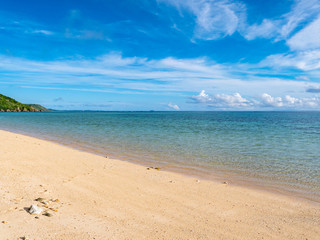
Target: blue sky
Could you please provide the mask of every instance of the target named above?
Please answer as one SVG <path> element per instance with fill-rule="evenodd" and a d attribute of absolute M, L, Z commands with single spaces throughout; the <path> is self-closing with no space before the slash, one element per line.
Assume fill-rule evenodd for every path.
<path fill-rule="evenodd" d="M 0 92 L 25 103 L 39 103 L 47 107 L 56 109 L 95 110 L 245 110 L 320 110 L 320 0 L 294 0 L 270 1 L 194 0 L 80 0 L 74 1 L 14 0 L 6 1 L 0 0 Z"/>

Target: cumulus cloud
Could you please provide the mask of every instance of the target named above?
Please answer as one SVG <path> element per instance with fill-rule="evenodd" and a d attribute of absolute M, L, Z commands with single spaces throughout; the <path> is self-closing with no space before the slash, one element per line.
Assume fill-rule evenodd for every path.
<path fill-rule="evenodd" d="M 262 94 L 261 98 L 263 106 L 270 107 L 268 106 L 275 107 L 281 107 L 283 106 L 283 102 L 281 97 L 273 97 L 270 95 L 266 93 Z"/>
<path fill-rule="evenodd" d="M 175 6 L 178 10 L 185 9 L 192 13 L 196 18 L 196 26 L 194 32 L 194 37 L 200 39 L 211 40 L 231 35 L 235 32 L 240 24 L 244 21 L 245 15 L 245 9 L 244 5 L 238 2 L 227 0 L 196 0 L 198 1 L 190 0 L 158 0 L 158 2 L 164 2 L 171 5 Z"/>
<path fill-rule="evenodd" d="M 270 95 L 266 93 L 265 93 L 261 95 L 260 102 L 256 102 L 262 107 L 282 108 L 303 109 L 312 109 L 320 106 L 320 100 L 318 97 L 308 98 L 298 98 L 287 95 L 284 97 L 273 97 Z"/>
<path fill-rule="evenodd" d="M 222 94 L 218 94 L 210 96 L 204 92 L 206 90 L 202 90 L 199 94 L 191 97 L 192 100 L 196 103 L 200 103 L 204 104 L 208 106 L 220 108 L 243 108 L 243 107 L 247 108 L 253 105 L 253 103 L 244 98 L 238 93 L 236 93 L 232 95 Z"/>
<path fill-rule="evenodd" d="M 180 107 L 179 106 L 175 104 L 169 103 L 168 106 L 169 107 L 175 110 L 179 111 L 180 109 Z"/>
<path fill-rule="evenodd" d="M 243 98 L 238 92 L 232 95 L 222 94 L 216 94 L 211 96 L 203 90 L 198 94 L 191 97 L 194 103 L 203 104 L 210 107 L 220 108 L 243 109 L 257 109 L 270 108 L 299 109 L 313 109 L 320 106 L 320 100 L 318 97 L 308 98 L 298 98 L 287 95 L 284 97 L 274 97 L 266 93 L 262 94 L 259 98 L 247 100 L 249 99 Z"/>
<path fill-rule="evenodd" d="M 210 97 L 209 96 L 209 95 L 205 93 L 205 90 L 202 90 L 199 94 L 191 97 L 191 100 L 192 98 L 195 102 L 200 103 L 208 103 L 212 102 L 212 98 Z"/>

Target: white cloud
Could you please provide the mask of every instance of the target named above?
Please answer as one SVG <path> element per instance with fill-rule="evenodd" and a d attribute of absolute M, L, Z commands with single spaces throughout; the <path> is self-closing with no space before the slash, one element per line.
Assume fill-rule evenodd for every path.
<path fill-rule="evenodd" d="M 138 88 L 142 90 L 150 89 L 150 85 L 154 85 L 153 89 L 161 90 L 165 86 L 167 90 L 169 86 L 152 83 L 155 81 L 162 82 L 169 82 L 175 86 L 174 90 L 179 88 L 176 84 L 183 82 L 184 88 L 188 86 L 193 82 L 197 81 L 198 83 L 211 81 L 215 79 L 229 79 L 228 74 L 221 65 L 202 59 L 184 59 L 166 58 L 158 60 L 150 60 L 143 58 L 134 57 L 130 58 L 123 58 L 120 54 L 112 53 L 110 54 L 101 56 L 91 60 L 80 59 L 59 61 L 34 61 L 18 58 L 0 56 L 0 69 L 16 72 L 25 72 L 24 77 L 31 74 L 37 77 L 41 75 L 51 75 L 50 79 L 54 76 L 54 82 L 62 82 L 66 83 L 77 82 L 89 82 L 94 85 L 98 85 L 102 83 L 116 83 L 120 89 L 124 84 L 126 88 Z M 42 77 L 41 82 L 49 81 L 47 77 Z M 96 75 L 93 83 L 91 75 Z M 70 76 L 67 78 L 61 79 L 65 76 Z"/>
<path fill-rule="evenodd" d="M 0 55 L 0 71 L 5 72 L 0 83 L 31 88 L 96 92 L 112 92 L 126 94 L 150 94 L 159 93 L 167 95 L 181 96 L 190 95 L 205 88 L 209 91 L 233 93 L 238 92 L 246 96 L 252 96 L 266 92 L 276 95 L 281 95 L 287 92 L 295 92 L 300 97 L 311 94 L 305 92 L 309 84 L 317 88 L 320 84 L 315 82 L 296 79 L 296 75 L 292 73 L 292 79 L 282 79 L 276 76 L 282 73 L 281 65 L 279 70 L 274 67 L 273 77 L 268 70 L 264 71 L 261 67 L 267 65 L 219 64 L 206 58 L 184 59 L 168 58 L 153 60 L 138 57 L 124 58 L 117 52 L 91 59 L 77 58 L 73 60 L 41 61 L 34 61 L 21 58 L 17 58 Z M 244 101 L 237 95 L 221 95 L 215 96 L 217 101 L 225 101 L 231 104 L 244 106 L 250 104 Z M 204 100 L 207 94 L 203 92 L 199 97 Z M 263 78 L 261 74 L 269 74 Z M 311 79 L 317 79 L 315 74 Z M 207 98 L 214 98 L 208 94 Z M 302 74 L 307 77 L 309 73 Z M 296 74 L 300 76 L 301 72 Z"/>
<path fill-rule="evenodd" d="M 45 30 L 34 30 L 33 33 L 38 34 L 48 35 L 52 35 L 55 34 L 51 31 Z"/>
<path fill-rule="evenodd" d="M 305 109 L 310 109 L 315 108 L 320 106 L 320 100 L 318 97 L 308 98 L 298 98 L 287 95 L 284 97 L 273 97 L 267 93 L 263 93 L 261 97 L 261 103 L 260 103 L 262 107 L 269 107 L 284 108 Z"/>
<path fill-rule="evenodd" d="M 199 94 L 199 95 L 192 96 L 192 99 L 198 103 L 206 103 L 204 104 L 212 102 L 212 98 L 210 97 L 209 96 L 209 95 L 205 93 L 205 90 L 202 90 Z"/>
<path fill-rule="evenodd" d="M 253 105 L 253 103 L 244 98 L 238 93 L 236 93 L 232 95 L 222 94 L 218 94 L 211 96 L 207 95 L 203 89 L 199 94 L 191 97 L 192 100 L 197 103 L 201 103 L 206 105 L 208 106 L 222 108 L 247 108 Z"/>
<path fill-rule="evenodd" d="M 310 81 L 310 78 L 306 76 L 297 76 L 296 79 L 301 80 Z"/>
<path fill-rule="evenodd" d="M 294 5 L 293 6 L 291 11 L 283 16 L 285 24 L 281 26 L 280 33 L 280 37 L 284 38 L 288 37 L 294 30 L 302 24 L 313 19 L 315 17 L 320 13 L 320 1 L 318 0 L 296 0 Z"/>
<path fill-rule="evenodd" d="M 202 104 L 211 107 L 229 109 L 261 109 L 265 108 L 282 109 L 314 109 L 320 106 L 320 100 L 318 97 L 306 98 L 301 98 L 293 97 L 289 95 L 282 97 L 274 97 L 269 94 L 265 93 L 259 97 L 255 99 L 249 99 L 243 98 L 238 92 L 232 95 L 222 94 L 216 94 L 211 96 L 207 94 L 202 90 L 199 94 L 191 97 L 193 103 Z"/>
<path fill-rule="evenodd" d="M 185 9 L 191 12 L 196 18 L 196 26 L 194 32 L 194 37 L 200 39 L 210 40 L 219 38 L 231 35 L 236 31 L 238 27 L 243 21 L 245 17 L 245 9 L 244 5 L 238 2 L 235 2 L 228 0 L 174 0 L 158 0 L 158 2 L 164 2 L 168 4 L 172 5 L 178 8 L 178 10 Z"/>
<path fill-rule="evenodd" d="M 269 66 L 277 68 L 282 67 L 288 67 L 295 68 L 306 71 L 315 70 L 320 69 L 320 49 L 315 49 L 317 50 L 301 51 L 288 54 L 281 54 L 271 55 L 261 62 L 261 66 Z"/>
<path fill-rule="evenodd" d="M 179 111 L 180 109 L 180 107 L 179 106 L 175 104 L 169 103 L 168 106 L 169 107 L 175 110 Z"/>
<path fill-rule="evenodd" d="M 269 19 L 264 19 L 262 23 L 260 25 L 256 24 L 249 26 L 243 31 L 244 37 L 248 40 L 252 40 L 258 38 L 271 38 L 276 36 L 276 33 L 278 29 L 277 25 L 275 21 L 267 20 Z"/>
<path fill-rule="evenodd" d="M 297 33 L 291 38 L 287 41 L 287 43 L 292 50 L 304 50 L 311 49 L 320 48 L 320 14 L 319 17 L 314 21 Z"/>
<path fill-rule="evenodd" d="M 26 19 L 21 19 L 17 20 L 17 16 L 14 16 L 10 14 L 7 13 L 9 12 L 4 12 L 0 10 L 0 29 L 9 32 L 28 35 L 28 34 L 32 35 L 36 34 L 49 36 L 50 35 L 55 35 L 56 33 L 47 29 L 47 26 L 44 25 L 38 22 L 36 22 Z"/>
<path fill-rule="evenodd" d="M 260 24 L 256 23 L 249 25 L 246 23 L 242 25 L 243 27 L 237 30 L 248 40 L 252 40 L 258 38 L 265 38 L 269 39 L 272 38 L 276 41 L 282 40 L 286 40 L 288 45 L 293 49 L 297 49 L 298 46 L 294 45 L 304 37 L 299 35 L 293 39 L 288 41 L 291 37 L 294 32 L 302 26 L 311 21 L 313 21 L 319 16 L 320 12 L 320 0 L 296 0 L 288 13 L 276 17 L 272 19 L 263 19 Z M 318 28 L 319 25 L 317 21 L 315 21 L 312 27 L 314 29 Z M 307 41 L 311 41 L 313 46 L 320 41 L 309 39 Z M 304 36 L 309 35 L 313 32 L 310 28 L 307 33 L 303 33 Z M 304 46 L 308 46 L 305 43 Z"/>
<path fill-rule="evenodd" d="M 287 40 L 296 29 L 307 22 L 311 21 L 320 14 L 320 0 L 296 0 L 291 9 L 290 12 L 287 13 L 274 19 L 264 19 L 261 24 L 254 24 L 250 26 L 247 26 L 243 29 L 241 29 L 241 33 L 243 34 L 246 39 L 251 40 L 258 38 L 275 38 L 276 41 L 283 40 Z"/>
<path fill-rule="evenodd" d="M 231 0 L 158 0 L 158 2 L 166 3 L 175 7 L 183 18 L 183 10 L 187 10 L 195 16 L 195 21 L 194 38 L 209 40 L 217 39 L 232 35 L 237 31 L 241 34 L 248 40 L 252 40 L 258 38 L 273 38 L 277 41 L 282 40 L 287 40 L 296 29 L 313 20 L 320 14 L 320 0 L 295 0 L 289 12 L 270 19 L 263 19 L 261 23 L 254 23 L 250 26 L 247 22 L 247 14 L 245 4 Z M 292 45 L 293 43 L 287 43 Z"/>
<path fill-rule="evenodd" d="M 261 97 L 262 103 L 263 105 L 269 107 L 269 106 L 272 107 L 281 107 L 283 106 L 283 102 L 281 97 L 273 97 L 270 95 L 266 93 L 264 93 L 264 95 L 263 93 Z"/>
<path fill-rule="evenodd" d="M 178 59 L 170 57 L 169 57 L 156 61 L 152 61 L 149 65 L 157 66 L 161 68 L 172 69 L 176 70 L 177 71 L 185 71 L 190 72 L 207 74 L 209 77 L 212 73 L 212 78 L 214 75 L 214 78 L 222 77 L 224 73 L 223 66 L 207 59 L 206 58 L 186 59 Z"/>

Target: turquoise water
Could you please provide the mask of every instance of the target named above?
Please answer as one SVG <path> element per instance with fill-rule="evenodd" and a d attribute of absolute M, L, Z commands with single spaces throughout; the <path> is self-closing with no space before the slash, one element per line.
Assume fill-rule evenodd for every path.
<path fill-rule="evenodd" d="M 188 170 L 197 171 L 202 174 L 223 176 L 227 179 L 233 176 L 243 180 L 247 179 L 253 182 L 262 183 L 267 186 L 285 189 L 319 200 L 320 196 L 320 112 L 45 112 L 43 113 L 0 113 L 0 128 L 56 141 L 76 147 L 111 156 L 129 160 L 141 160 L 153 165 L 170 166 L 177 169 L 181 168 Z"/>

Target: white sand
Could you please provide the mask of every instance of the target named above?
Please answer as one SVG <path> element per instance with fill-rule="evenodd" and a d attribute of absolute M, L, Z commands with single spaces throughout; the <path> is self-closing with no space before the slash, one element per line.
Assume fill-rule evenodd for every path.
<path fill-rule="evenodd" d="M 320 240 L 320 205 L 280 195 L 204 180 L 199 182 L 194 178 L 161 170 L 159 171 L 119 160 L 110 159 L 61 146 L 57 144 L 0 130 L 0 239 L 18 239 L 25 236 L 31 239 L 43 240 L 56 239 L 160 239 L 299 239 Z M 45 209 L 42 204 L 33 200 L 40 197 L 50 200 L 58 198 L 60 202 L 49 203 L 48 207 L 59 211 L 49 210 L 53 217 L 39 215 L 39 219 L 23 210 L 33 204 L 37 204 Z"/>

